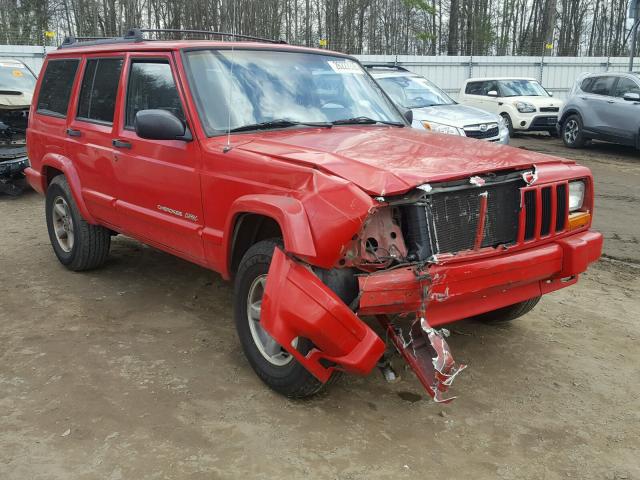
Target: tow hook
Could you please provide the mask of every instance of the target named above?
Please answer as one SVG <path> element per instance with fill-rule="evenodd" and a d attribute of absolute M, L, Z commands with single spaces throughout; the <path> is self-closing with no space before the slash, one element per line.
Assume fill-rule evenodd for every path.
<path fill-rule="evenodd" d="M 427 392 L 436 403 L 449 403 L 457 397 L 443 398 L 443 394 L 447 391 L 459 373 L 463 371 L 467 366 L 463 364 L 457 366 L 445 339 L 450 333 L 445 329 L 437 330 L 431 327 L 424 316 L 418 317 L 409 330 L 409 341 L 406 340 L 402 329 L 392 323 L 387 315 L 377 315 L 378 320 L 385 329 L 389 337 L 400 354 L 410 366 Z"/>

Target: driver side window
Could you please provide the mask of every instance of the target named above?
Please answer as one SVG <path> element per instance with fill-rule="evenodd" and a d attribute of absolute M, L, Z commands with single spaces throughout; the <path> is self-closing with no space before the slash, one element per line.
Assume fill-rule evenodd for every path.
<path fill-rule="evenodd" d="M 180 100 L 172 73 L 170 64 L 166 61 L 160 60 L 133 60 L 130 68 L 127 95 L 125 127 L 133 128 L 136 113 L 141 110 L 152 109 L 160 109 L 169 111 L 184 122 L 185 118 Z"/>
<path fill-rule="evenodd" d="M 640 86 L 634 81 L 630 79 L 626 78 L 620 78 L 618 82 L 617 86 L 615 90 L 615 97 L 623 98 L 625 94 L 629 93 L 633 93 L 640 94 Z"/>

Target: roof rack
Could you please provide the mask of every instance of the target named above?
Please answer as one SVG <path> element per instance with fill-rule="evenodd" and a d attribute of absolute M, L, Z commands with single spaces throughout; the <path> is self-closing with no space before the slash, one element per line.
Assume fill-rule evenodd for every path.
<path fill-rule="evenodd" d="M 400 71 L 408 72 L 409 70 L 404 67 L 401 66 L 394 63 L 370 63 L 368 64 L 363 64 L 364 67 L 368 69 L 375 68 L 386 68 L 395 70 Z"/>
<path fill-rule="evenodd" d="M 143 33 L 169 33 L 193 35 L 228 37 L 237 39 L 271 43 L 278 43 L 282 44 L 287 42 L 280 40 L 276 40 L 248 35 L 223 32 L 203 30 L 179 29 L 148 29 L 132 28 L 123 37 L 81 37 L 67 36 L 59 48 L 64 48 L 88 46 L 123 43 L 138 42 L 152 39 L 145 39 Z"/>

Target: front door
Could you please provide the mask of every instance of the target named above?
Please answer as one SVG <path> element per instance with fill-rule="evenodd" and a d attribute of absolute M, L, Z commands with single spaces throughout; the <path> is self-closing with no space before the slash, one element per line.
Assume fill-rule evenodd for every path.
<path fill-rule="evenodd" d="M 125 91 L 122 95 L 119 128 L 114 134 L 115 167 L 119 190 L 116 210 L 121 214 L 123 231 L 146 242 L 196 262 L 203 263 L 204 257 L 203 244 L 200 236 L 203 224 L 203 213 L 200 184 L 200 150 L 196 141 L 168 140 L 149 140 L 138 137 L 133 126 L 137 111 L 149 109 L 163 109 L 171 112 L 188 125 L 182 90 L 178 88 L 179 84 L 171 54 L 152 53 L 146 54 L 128 54 L 126 64 Z"/>
<path fill-rule="evenodd" d="M 624 99 L 625 94 L 630 93 L 640 94 L 640 87 L 636 81 L 632 79 L 624 77 L 620 77 L 615 87 L 613 96 L 611 100 L 609 108 L 607 108 L 604 119 L 611 135 L 617 136 L 619 142 L 631 145 L 635 145 L 636 136 L 640 130 L 640 102 L 634 101 L 629 101 Z"/>

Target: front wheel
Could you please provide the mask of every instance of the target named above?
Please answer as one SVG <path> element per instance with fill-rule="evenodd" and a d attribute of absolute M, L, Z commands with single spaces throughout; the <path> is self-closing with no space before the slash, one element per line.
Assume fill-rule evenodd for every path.
<path fill-rule="evenodd" d="M 570 148 L 580 148 L 584 147 L 586 141 L 583 134 L 583 122 L 579 115 L 572 115 L 566 119 L 562 126 L 562 138 L 565 145 Z"/>
<path fill-rule="evenodd" d="M 478 320 L 488 323 L 502 323 L 512 321 L 523 316 L 531 311 L 539 302 L 541 297 L 535 297 L 535 298 L 486 313 L 475 317 Z"/>
<path fill-rule="evenodd" d="M 511 117 L 506 113 L 501 114 L 501 115 L 509 132 L 509 136 L 513 138 L 514 133 L 514 129 Z"/>
<path fill-rule="evenodd" d="M 263 329 L 260 323 L 261 305 L 264 293 L 269 269 L 275 248 L 283 246 L 279 239 L 271 239 L 256 243 L 246 252 L 240 263 L 235 282 L 234 314 L 237 332 L 245 355 L 253 369 L 262 381 L 277 392 L 291 398 L 303 398 L 316 394 L 325 386 L 299 363 Z M 310 340 L 299 338 L 294 341 L 294 347 L 303 354 L 307 354 L 312 347 Z"/>

